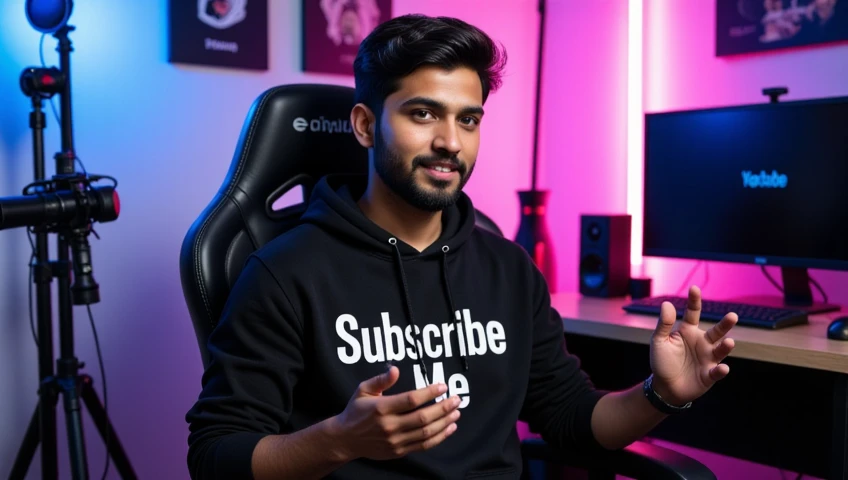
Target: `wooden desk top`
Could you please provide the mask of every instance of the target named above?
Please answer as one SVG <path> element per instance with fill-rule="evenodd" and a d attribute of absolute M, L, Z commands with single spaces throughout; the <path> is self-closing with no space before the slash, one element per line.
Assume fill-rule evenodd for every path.
<path fill-rule="evenodd" d="M 843 311 L 834 313 L 810 316 L 810 324 L 773 330 L 750 327 L 735 326 L 729 335 L 736 342 L 731 357 L 735 357 L 837 372 L 848 374 L 848 341 L 829 340 L 826 336 L 826 328 L 835 316 L 847 314 Z M 552 306 L 562 315 L 565 332 L 615 340 L 632 342 L 647 345 L 658 321 L 657 317 L 625 312 L 621 307 L 630 301 L 629 297 L 612 299 L 584 297 L 577 293 L 558 293 L 552 295 Z M 714 322 L 703 322 L 700 327 L 707 330 Z"/>

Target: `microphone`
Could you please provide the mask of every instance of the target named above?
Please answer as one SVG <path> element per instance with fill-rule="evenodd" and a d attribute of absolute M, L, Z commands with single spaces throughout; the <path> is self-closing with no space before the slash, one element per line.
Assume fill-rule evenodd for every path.
<path fill-rule="evenodd" d="M 107 222 L 116 220 L 119 216 L 120 202 L 118 194 L 113 186 L 104 186 L 78 190 L 71 190 L 39 192 L 22 196 L 0 198 L 0 230 L 25 226 L 76 225 L 83 225 L 94 222 Z"/>

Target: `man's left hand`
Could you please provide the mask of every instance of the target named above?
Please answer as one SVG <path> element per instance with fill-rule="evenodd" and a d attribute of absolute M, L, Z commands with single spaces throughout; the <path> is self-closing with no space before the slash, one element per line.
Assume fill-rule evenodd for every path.
<path fill-rule="evenodd" d="M 735 313 L 729 313 L 720 321 L 705 331 L 699 328 L 701 305 L 701 293 L 698 287 L 694 286 L 689 290 L 687 307 L 681 321 L 676 321 L 676 310 L 668 301 L 662 305 L 658 325 L 652 336 L 650 348 L 650 363 L 654 376 L 653 386 L 655 391 L 667 402 L 673 405 L 681 406 L 698 398 L 729 373 L 729 366 L 721 362 L 727 357 L 734 347 L 734 340 L 726 336 L 739 319 Z"/>

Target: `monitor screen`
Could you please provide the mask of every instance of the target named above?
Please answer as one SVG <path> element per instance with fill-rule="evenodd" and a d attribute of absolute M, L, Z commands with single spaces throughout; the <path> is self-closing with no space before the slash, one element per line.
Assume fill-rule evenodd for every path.
<path fill-rule="evenodd" d="M 647 256 L 672 257 L 826 269 L 848 270 L 848 97 L 651 114 L 645 116 L 644 224 L 643 254 Z"/>

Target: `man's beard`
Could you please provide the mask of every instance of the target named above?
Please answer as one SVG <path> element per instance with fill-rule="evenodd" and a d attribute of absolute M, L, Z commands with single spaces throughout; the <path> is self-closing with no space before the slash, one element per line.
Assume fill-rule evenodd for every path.
<path fill-rule="evenodd" d="M 410 170 L 406 171 L 406 165 L 402 158 L 389 148 L 380 134 L 375 137 L 374 166 L 375 170 L 383 182 L 396 194 L 409 204 L 423 211 L 434 212 L 440 211 L 453 205 L 459 198 L 463 188 L 471 176 L 474 166 L 469 168 L 455 156 L 437 155 L 426 156 L 420 155 L 413 159 Z M 427 180 L 435 189 L 424 189 L 416 182 L 416 173 L 419 168 L 424 168 L 427 163 L 440 160 L 451 162 L 460 177 L 458 185 L 454 189 L 450 190 L 451 181 L 440 180 L 431 178 Z"/>

